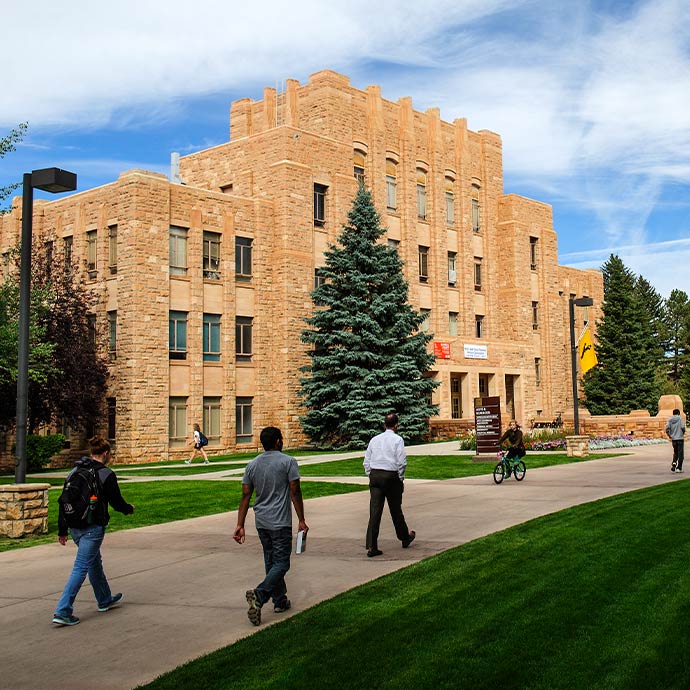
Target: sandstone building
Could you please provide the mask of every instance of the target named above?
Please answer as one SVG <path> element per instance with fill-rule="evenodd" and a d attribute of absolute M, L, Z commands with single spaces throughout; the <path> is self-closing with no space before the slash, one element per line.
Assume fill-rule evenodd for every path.
<path fill-rule="evenodd" d="M 557 241 L 549 205 L 503 192 L 501 137 L 492 132 L 468 130 L 465 118 L 444 123 L 437 108 L 416 112 L 409 97 L 394 102 L 382 99 L 379 86 L 355 89 L 343 75 L 322 70 L 303 85 L 288 79 L 284 93 L 266 87 L 263 101 L 238 100 L 230 108 L 230 142 L 179 159 L 179 179 L 140 170 L 126 171 L 113 183 L 53 201 L 35 202 L 34 242 L 53 242 L 54 249 L 83 263 L 83 279 L 101 296 L 96 322 L 108 336 L 111 376 L 99 431 L 113 439 L 118 461 L 177 458 L 187 452 L 192 423 L 201 422 L 214 451 L 258 448 L 258 431 L 269 423 L 283 428 L 288 448 L 306 442 L 300 430 L 299 369 L 306 361 L 299 335 L 312 308 L 311 295 L 327 245 L 336 241 L 361 178 L 370 189 L 388 231 L 386 240 L 397 247 L 404 261 L 412 306 L 426 312 L 437 364 L 433 374 L 441 383 L 433 396 L 441 411 L 433 426 L 447 431 L 472 424 L 475 396 L 500 395 L 504 413 L 524 422 L 537 417 L 548 419 L 572 407 L 568 307 L 570 295 L 594 297 L 595 309 L 603 300 L 602 274 L 558 266 Z M 0 221 L 0 249 L 4 254 L 19 241 L 21 212 L 17 209 Z"/>

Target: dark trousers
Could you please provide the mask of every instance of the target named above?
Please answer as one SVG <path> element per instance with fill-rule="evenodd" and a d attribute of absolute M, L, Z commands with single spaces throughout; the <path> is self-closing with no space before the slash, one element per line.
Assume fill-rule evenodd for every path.
<path fill-rule="evenodd" d="M 397 538 L 401 541 L 409 540 L 409 531 L 402 510 L 403 482 L 395 471 L 380 470 L 372 469 L 369 476 L 370 482 L 370 517 L 366 537 L 366 549 L 378 549 L 378 538 L 384 503 L 387 501 L 392 520 L 395 528 Z"/>
<path fill-rule="evenodd" d="M 677 440 L 672 440 L 673 450 L 673 456 L 672 467 L 676 469 L 682 469 L 683 464 L 684 460 L 684 439 Z"/>
<path fill-rule="evenodd" d="M 257 597 L 261 606 L 271 598 L 275 606 L 282 606 L 287 600 L 287 590 L 284 578 L 290 567 L 290 558 L 292 543 L 292 531 L 290 527 L 273 530 L 258 528 L 258 534 L 263 548 L 266 578 L 256 587 Z"/>

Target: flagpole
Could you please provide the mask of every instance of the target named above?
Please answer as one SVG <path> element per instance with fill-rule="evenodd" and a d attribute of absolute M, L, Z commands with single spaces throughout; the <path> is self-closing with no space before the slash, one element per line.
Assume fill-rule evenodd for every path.
<path fill-rule="evenodd" d="M 593 301 L 590 297 L 575 298 L 571 296 L 569 299 L 569 322 L 570 330 L 571 352 L 572 384 L 574 419 L 574 431 L 575 435 L 579 435 L 580 431 L 579 424 L 579 406 L 578 393 L 577 370 L 577 345 L 575 339 L 575 306 L 586 307 L 593 305 Z"/>

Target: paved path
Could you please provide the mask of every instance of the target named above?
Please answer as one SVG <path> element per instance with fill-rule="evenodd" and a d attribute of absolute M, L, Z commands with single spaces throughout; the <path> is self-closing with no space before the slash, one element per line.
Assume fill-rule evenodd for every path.
<path fill-rule="evenodd" d="M 230 539 L 237 519 L 235 512 L 107 534 L 103 562 L 114 592 L 125 592 L 123 607 L 99 614 L 88 582 L 82 589 L 74 608 L 82 623 L 70 628 L 58 628 L 50 623 L 54 607 L 73 563 L 75 547 L 53 544 L 0 553 L 0 629 L 3 635 L 0 686 L 3 690 L 109 690 L 128 690 L 184 662 L 231 643 L 257 630 L 247 621 L 244 591 L 262 579 L 261 547 L 249 519 L 247 542 L 240 547 Z M 288 614 L 274 614 L 269 606 L 263 616 L 267 625 L 360 584 L 457 545 L 541 515 L 608 496 L 684 478 L 670 472 L 670 444 L 625 449 L 631 456 L 529 470 L 523 483 L 508 481 L 497 487 L 489 475 L 443 481 L 407 480 L 404 504 L 405 515 L 419 538 L 409 550 L 402 550 L 385 513 L 379 543 L 385 555 L 367 560 L 363 546 L 368 510 L 368 492 L 308 500 L 305 510 L 310 529 L 308 552 L 293 558 L 287 584 L 294 609 Z M 74 660 L 76 654 L 82 662 L 78 673 Z"/>

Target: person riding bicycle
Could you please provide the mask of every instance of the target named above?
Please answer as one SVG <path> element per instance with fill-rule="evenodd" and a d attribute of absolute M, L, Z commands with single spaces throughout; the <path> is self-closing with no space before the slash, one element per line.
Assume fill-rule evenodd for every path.
<path fill-rule="evenodd" d="M 507 460 L 512 460 L 514 461 L 524 456 L 526 451 L 523 440 L 523 433 L 519 425 L 515 420 L 511 420 L 508 428 L 499 441 L 499 446 L 503 447 L 504 442 L 507 441 L 509 445 L 506 457 Z"/>

